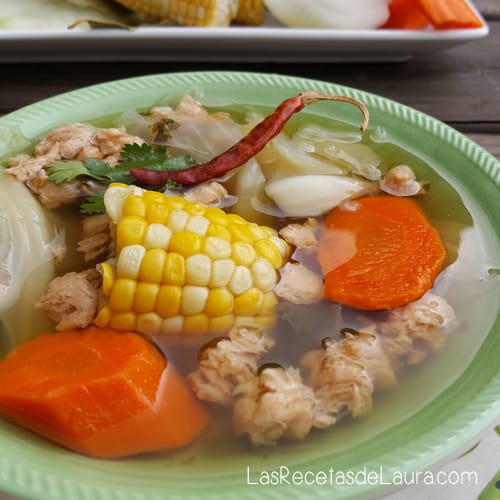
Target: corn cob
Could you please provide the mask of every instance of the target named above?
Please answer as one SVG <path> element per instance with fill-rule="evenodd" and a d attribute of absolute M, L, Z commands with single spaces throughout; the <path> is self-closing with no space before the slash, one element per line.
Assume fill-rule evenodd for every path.
<path fill-rule="evenodd" d="M 238 11 L 239 0 L 116 0 L 121 4 L 130 9 L 160 19 L 167 19 L 181 25 L 192 26 L 228 26 L 236 15 Z"/>
<path fill-rule="evenodd" d="M 264 8 L 262 0 L 239 0 L 239 4 L 237 13 L 234 21 L 238 23 L 252 25 L 261 25 L 264 21 Z"/>
<path fill-rule="evenodd" d="M 133 330 L 150 334 L 221 334 L 238 325 L 268 327 L 274 325 L 276 298 L 273 290 L 278 278 L 278 272 L 289 256 L 289 246 L 273 229 L 248 222 L 240 216 L 178 197 L 170 197 L 158 192 L 146 191 L 134 186 L 111 184 L 104 197 L 107 214 L 116 225 L 116 242 L 117 256 L 115 261 L 101 264 L 105 304 L 95 319 L 95 325 L 120 330 Z"/>

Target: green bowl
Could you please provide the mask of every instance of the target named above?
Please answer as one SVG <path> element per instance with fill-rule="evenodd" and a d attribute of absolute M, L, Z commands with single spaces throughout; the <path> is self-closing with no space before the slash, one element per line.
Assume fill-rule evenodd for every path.
<path fill-rule="evenodd" d="M 498 276 L 493 276 L 494 284 L 483 305 L 491 314 L 482 317 L 473 298 L 466 305 L 474 317 L 473 332 L 449 346 L 444 354 L 415 369 L 410 377 L 375 406 L 371 416 L 312 435 L 304 441 L 263 450 L 222 444 L 208 456 L 200 455 L 196 446 L 175 453 L 110 461 L 91 459 L 68 451 L 4 421 L 0 421 L 0 490 L 27 498 L 72 500 L 81 499 L 93 500 L 183 498 L 332 498 L 357 497 L 387 490 L 395 477 L 425 469 L 457 452 L 500 413 L 500 296 Z M 145 108 L 162 101 L 166 96 L 179 97 L 189 90 L 201 91 L 206 105 L 217 106 L 230 103 L 274 107 L 285 98 L 306 90 L 343 94 L 362 100 L 370 110 L 372 127 L 382 127 L 392 140 L 426 161 L 458 191 L 467 207 L 480 216 L 478 224 L 493 267 L 500 267 L 500 219 L 498 208 L 500 193 L 500 164 L 486 151 L 453 129 L 426 115 L 392 101 L 360 91 L 323 82 L 270 74 L 224 72 L 194 73 L 156 75 L 111 82 L 67 93 L 29 106 L 0 119 L 0 159 L 16 153 L 34 138 L 50 129 L 67 122 L 91 120 L 133 108 Z M 359 111 L 349 106 L 321 102 L 302 112 L 355 124 L 359 123 Z"/>

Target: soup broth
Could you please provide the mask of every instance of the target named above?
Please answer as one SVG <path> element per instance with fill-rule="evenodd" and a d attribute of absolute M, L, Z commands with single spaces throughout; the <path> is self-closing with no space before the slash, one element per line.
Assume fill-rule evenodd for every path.
<path fill-rule="evenodd" d="M 379 131 L 370 129 L 361 140 L 380 157 L 383 173 L 393 166 L 401 164 L 410 165 L 419 180 L 429 183 L 427 192 L 416 200 L 440 235 L 447 252 L 445 267 L 435 282 L 433 291 L 446 299 L 455 311 L 459 326 L 449 337 L 444 352 L 416 366 L 404 368 L 397 373 L 398 384 L 390 390 L 374 396 L 373 408 L 369 415 L 357 419 L 347 418 L 326 431 L 314 431 L 303 441 L 282 444 L 276 449 L 251 448 L 246 439 L 232 437 L 231 431 L 231 412 L 218 408 L 213 409 L 216 416 L 210 428 L 186 449 L 145 456 L 140 459 L 149 461 L 153 471 L 162 469 L 166 463 L 180 471 L 193 470 L 208 475 L 219 472 L 220 464 L 231 457 L 237 456 L 248 463 L 269 464 L 278 459 L 283 449 L 289 464 L 293 464 L 293 450 L 308 454 L 319 442 L 328 444 L 331 453 L 340 453 L 395 427 L 421 410 L 456 381 L 470 364 L 495 321 L 500 303 L 499 278 L 489 271 L 499 265 L 499 257 L 497 241 L 486 216 L 462 186 L 454 185 L 441 174 L 439 165 L 430 165 L 421 158 L 406 150 Z M 274 347 L 262 358 L 261 363 L 277 363 L 283 367 L 298 366 L 305 352 L 319 348 L 323 338 L 340 339 L 343 329 L 361 330 L 364 325 L 385 320 L 387 313 L 363 311 L 325 301 L 313 305 L 295 304 L 281 300 L 277 306 L 278 322 L 269 334 L 275 341 Z M 160 349 L 181 374 L 186 375 L 196 368 L 198 352 L 210 338 L 197 338 L 188 342 L 166 335 L 152 336 Z M 279 229 L 290 223 L 304 222 L 301 218 L 274 217 L 256 210 L 249 214 L 250 201 L 243 196 L 226 211 L 243 215 L 247 219 Z M 335 131 L 354 131 L 351 125 L 302 113 L 285 130 L 290 136 L 304 123 L 314 123 Z M 61 213 L 72 248 L 80 236 L 75 228 L 81 216 L 76 211 L 64 209 Z M 71 252 L 58 272 L 83 269 L 86 265 L 76 252 Z M 297 249 L 291 258 L 318 271 L 318 266 L 311 254 Z M 241 107 L 227 109 L 237 120 L 243 121 L 248 111 Z M 95 125 L 109 126 L 115 123 L 118 116 L 95 119 Z M 24 303 L 22 311 L 19 307 L 9 314 L 22 318 L 24 311 Z M 10 321 L 11 337 L 15 340 L 17 324 Z M 233 186 L 234 178 L 224 182 L 230 193 Z M 132 469 L 136 458 L 130 458 L 124 464 Z M 39 325 L 33 324 L 33 337 L 40 332 Z M 266 114 L 263 107 L 256 112 Z M 323 217 L 318 217 L 320 226 Z M 371 453 L 368 445 L 367 456 Z"/>

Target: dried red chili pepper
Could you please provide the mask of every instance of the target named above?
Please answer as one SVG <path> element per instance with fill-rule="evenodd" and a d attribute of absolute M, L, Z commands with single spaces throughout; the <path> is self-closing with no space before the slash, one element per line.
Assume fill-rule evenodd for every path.
<path fill-rule="evenodd" d="M 267 143 L 280 133 L 289 119 L 296 113 L 306 106 L 322 100 L 328 100 L 346 102 L 357 106 L 362 112 L 363 120 L 360 128 L 363 132 L 367 127 L 369 114 L 367 108 L 362 102 L 346 96 L 332 95 L 313 92 L 304 92 L 296 96 L 285 100 L 277 107 L 275 111 L 258 124 L 244 137 L 229 149 L 214 158 L 208 162 L 194 166 L 184 170 L 174 171 L 157 171 L 139 167 L 130 169 L 130 173 L 141 184 L 153 186 L 162 186 L 169 180 L 184 185 L 193 185 L 224 176 L 225 174 L 247 162 L 265 147 Z"/>

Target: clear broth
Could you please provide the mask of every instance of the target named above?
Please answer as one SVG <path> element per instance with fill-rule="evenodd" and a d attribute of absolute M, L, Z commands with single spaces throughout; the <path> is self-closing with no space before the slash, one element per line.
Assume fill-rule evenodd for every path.
<path fill-rule="evenodd" d="M 310 451 L 320 443 L 328 442 L 331 453 L 340 452 L 364 442 L 404 421 L 437 397 L 461 375 L 470 364 L 497 317 L 500 301 L 499 279 L 488 271 L 499 264 L 497 241 L 486 215 L 461 186 L 454 186 L 421 158 L 389 141 L 377 142 L 370 133 L 366 133 L 363 142 L 371 145 L 382 159 L 385 169 L 398 164 L 408 164 L 414 169 L 418 179 L 428 181 L 431 189 L 417 201 L 440 233 L 448 253 L 446 267 L 437 280 L 435 286 L 436 293 L 446 298 L 456 312 L 461 327 L 450 336 L 444 353 L 410 369 L 398 373 L 399 384 L 386 394 L 375 395 L 372 413 L 366 417 L 354 420 L 348 418 L 327 431 L 314 431 L 304 442 L 284 443 L 279 447 L 288 451 Z M 362 312 L 324 302 L 313 306 L 279 305 L 280 319 L 272 333 L 277 345 L 263 358 L 262 362 L 276 362 L 284 366 L 297 366 L 304 352 L 318 347 L 323 337 L 338 337 L 341 329 L 345 327 L 356 328 L 360 326 L 359 316 L 378 317 L 381 313 Z M 264 457 L 271 457 L 275 451 L 251 448 L 246 439 L 231 438 L 230 412 L 215 409 L 214 424 L 188 448 L 174 452 L 155 454 L 143 458 L 162 467 L 164 463 L 191 465 L 195 462 L 208 472 L 217 470 L 213 458 L 222 459 L 237 455 L 262 461 Z M 188 345 L 167 337 L 154 339 L 168 359 L 185 375 L 195 368 L 197 351 L 208 339 Z M 353 128 L 343 123 L 314 117 L 314 122 L 336 129 Z M 298 220 L 271 220 L 267 218 L 266 222 L 276 228 Z M 110 126 L 116 117 L 106 117 L 93 122 L 100 126 Z M 65 212 L 69 228 L 79 216 L 76 212 Z M 294 121 L 294 125 L 286 128 L 289 133 L 302 122 L 312 120 L 303 116 Z M 73 255 L 71 264 L 73 268 L 84 268 L 83 262 Z M 246 113 L 239 107 L 236 116 L 242 118 Z M 71 231 L 71 240 L 77 240 L 79 235 Z M 229 210 L 238 213 L 238 204 Z"/>

